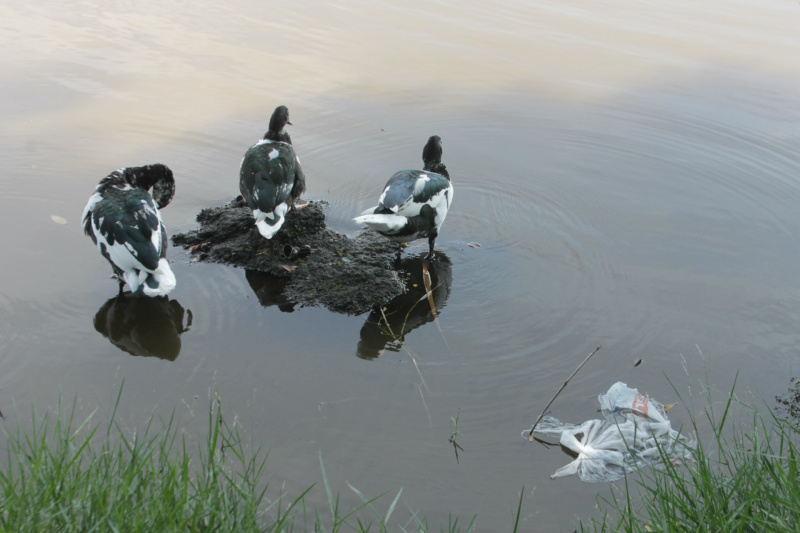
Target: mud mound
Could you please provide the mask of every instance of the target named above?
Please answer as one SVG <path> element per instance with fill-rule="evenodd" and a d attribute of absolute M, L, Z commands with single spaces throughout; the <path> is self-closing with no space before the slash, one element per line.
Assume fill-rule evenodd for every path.
<path fill-rule="evenodd" d="M 324 202 L 312 202 L 289 213 L 282 227 L 270 241 L 262 237 L 255 226 L 251 210 L 245 206 L 240 197 L 226 205 L 202 210 L 197 217 L 198 229 L 172 236 L 173 245 L 185 247 L 197 260 L 224 264 L 290 278 L 285 294 L 300 305 L 322 305 L 333 311 L 348 314 L 361 314 L 387 302 L 405 291 L 398 269 L 401 246 L 370 231 L 365 231 L 353 238 L 330 230 L 325 226 Z"/>

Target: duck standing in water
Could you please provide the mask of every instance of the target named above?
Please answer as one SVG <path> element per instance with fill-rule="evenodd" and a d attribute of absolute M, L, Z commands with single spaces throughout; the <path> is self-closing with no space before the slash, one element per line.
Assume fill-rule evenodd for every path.
<path fill-rule="evenodd" d="M 305 178 L 298 158 L 293 148 L 289 134 L 284 129 L 285 125 L 290 124 L 288 107 L 279 105 L 274 111 L 264 138 L 247 150 L 240 166 L 240 191 L 246 203 L 253 211 L 256 226 L 263 237 L 270 239 L 281 228 L 286 214 L 305 190 Z"/>
<path fill-rule="evenodd" d="M 174 195 L 175 185 L 172 171 L 162 163 L 147 166 L 122 168 L 113 172 L 100 181 L 84 210 L 82 220 L 84 231 L 98 247 L 101 253 L 111 264 L 122 295 L 123 284 L 127 283 L 133 293 L 141 292 L 148 296 L 166 296 L 176 287 L 176 280 L 166 258 L 167 235 L 159 210 L 169 204 Z M 148 192 L 152 187 L 152 197 Z"/>
<path fill-rule="evenodd" d="M 354 218 L 355 222 L 366 225 L 392 241 L 405 243 L 421 238 L 428 237 L 429 249 L 428 259 L 433 258 L 435 240 L 444 221 L 452 201 L 454 190 L 445 165 L 441 162 L 442 146 L 440 137 L 435 135 L 430 137 L 423 150 L 423 170 L 402 170 L 395 173 L 388 181 L 379 199 L 378 205 L 363 212 L 361 216 Z"/>

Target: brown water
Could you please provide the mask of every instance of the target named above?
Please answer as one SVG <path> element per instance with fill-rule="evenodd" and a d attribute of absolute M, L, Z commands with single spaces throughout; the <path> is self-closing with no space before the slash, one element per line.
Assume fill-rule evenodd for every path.
<path fill-rule="evenodd" d="M 559 450 L 530 445 L 519 436 L 577 364 L 599 343 L 604 346 L 552 407 L 552 414 L 575 423 L 596 416 L 592 399 L 619 379 L 668 404 L 677 398 L 670 385 L 694 394 L 704 378 L 726 390 L 738 372 L 738 388 L 767 400 L 785 391 L 798 365 L 800 181 L 799 4 L 780 0 L 700 2 L 416 2 L 182 2 L 6 2 L 0 6 L 0 130 L 3 171 L 0 181 L 0 410 L 25 412 L 34 398 L 41 407 L 78 395 L 81 410 L 110 409 L 121 381 L 125 382 L 120 417 L 126 424 L 177 410 L 189 435 L 201 435 L 209 390 L 217 389 L 252 445 L 270 449 L 269 474 L 291 494 L 319 479 L 318 455 L 350 504 L 357 501 L 344 480 L 370 495 L 404 487 L 400 505 L 425 514 L 435 528 L 451 513 L 478 514 L 480 530 L 510 529 L 519 490 L 526 486 L 524 531 L 570 530 L 593 512 L 595 495 L 609 488 L 548 476 L 571 459 Z M 183 250 L 170 250 L 178 283 L 171 305 L 131 311 L 116 295 L 107 265 L 80 230 L 80 213 L 98 180 L 118 167 L 163 161 L 177 176 L 177 196 L 162 214 L 171 233 L 191 229 L 199 209 L 229 200 L 237 192 L 238 166 L 245 149 L 265 131 L 270 112 L 281 103 L 292 109 L 292 137 L 306 170 L 309 198 L 327 199 L 330 226 L 353 235 L 359 228 L 349 219 L 371 204 L 393 171 L 420 165 L 423 142 L 432 134 L 440 135 L 457 195 L 436 247 L 450 260 L 438 270 L 438 323 L 416 313 L 403 342 L 380 336 L 367 316 L 348 317 L 286 303 L 273 280 L 223 266 L 191 263 Z M 100 332 L 125 312 L 133 313 L 113 343 Z M 459 414 L 459 464 L 448 441 L 450 418 Z M 678 423 L 689 420 L 684 407 L 669 412 Z M 154 346 L 137 333 L 157 329 Z M 312 492 L 312 503 L 324 504 L 322 489 Z M 131 357 L 129 351 L 166 357 Z M 425 251 L 420 242 L 407 255 Z"/>

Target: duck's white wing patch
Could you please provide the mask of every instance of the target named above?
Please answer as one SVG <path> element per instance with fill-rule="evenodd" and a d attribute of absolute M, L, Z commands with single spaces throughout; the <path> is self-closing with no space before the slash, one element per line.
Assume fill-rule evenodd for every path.
<path fill-rule="evenodd" d="M 160 213 L 156 208 L 155 213 L 157 217 L 158 223 L 156 228 L 151 234 L 151 241 L 153 245 L 156 250 L 158 255 L 161 255 L 162 249 L 162 232 L 163 224 Z"/>
<path fill-rule="evenodd" d="M 413 217 L 419 215 L 421 209 L 424 204 L 420 203 L 414 202 L 413 197 L 408 197 L 403 203 L 399 205 L 392 208 L 392 211 L 398 215 L 406 217 Z"/>
<path fill-rule="evenodd" d="M 427 183 L 431 180 L 426 174 L 422 174 L 416 179 L 413 190 L 413 195 L 418 195 L 422 193 Z"/>
<path fill-rule="evenodd" d="M 122 244 L 116 241 L 111 245 L 100 230 L 104 218 L 99 218 L 96 223 L 93 219 L 92 225 L 92 229 L 96 239 L 98 248 L 101 252 L 105 249 L 113 263 L 119 268 L 125 272 L 129 272 L 147 270 L 137 258 L 136 253 L 128 242 Z"/>
<path fill-rule="evenodd" d="M 391 185 L 387 185 L 384 190 L 380 196 L 378 201 L 379 205 L 384 205 L 387 193 L 391 190 Z"/>
<path fill-rule="evenodd" d="M 90 212 L 93 211 L 98 203 L 103 200 L 102 196 L 99 192 L 95 192 L 90 198 L 83 212 L 82 221 L 85 223 L 87 219 L 87 216 L 90 216 Z"/>

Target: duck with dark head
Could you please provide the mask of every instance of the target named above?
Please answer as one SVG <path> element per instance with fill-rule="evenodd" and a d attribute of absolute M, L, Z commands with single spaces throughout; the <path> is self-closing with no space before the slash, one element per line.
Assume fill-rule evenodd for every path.
<path fill-rule="evenodd" d="M 275 109 L 270 120 L 269 129 L 261 140 L 247 150 L 240 166 L 240 192 L 248 207 L 253 210 L 256 226 L 261 235 L 270 240 L 282 226 L 287 212 L 295 207 L 295 203 L 305 190 L 305 176 L 288 134 L 283 128 L 290 123 L 288 107 L 280 106 Z"/>
<path fill-rule="evenodd" d="M 392 241 L 406 243 L 421 238 L 428 238 L 429 246 L 428 260 L 433 258 L 435 240 L 444 221 L 452 201 L 454 189 L 446 167 L 442 162 L 442 144 L 439 136 L 434 135 L 430 137 L 423 150 L 423 170 L 402 170 L 397 172 L 390 178 L 378 200 L 378 206 L 369 208 L 353 220 L 358 223 L 366 225 Z"/>
<path fill-rule="evenodd" d="M 101 180 L 85 207 L 82 218 L 84 231 L 97 246 L 101 254 L 108 260 L 119 283 L 120 295 L 126 282 L 133 293 L 142 293 L 147 296 L 166 296 L 176 287 L 176 279 L 166 258 L 167 235 L 159 210 L 168 205 L 174 196 L 175 183 L 172 171 L 164 164 L 153 164 L 140 167 L 127 167 L 116 170 Z"/>

